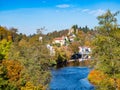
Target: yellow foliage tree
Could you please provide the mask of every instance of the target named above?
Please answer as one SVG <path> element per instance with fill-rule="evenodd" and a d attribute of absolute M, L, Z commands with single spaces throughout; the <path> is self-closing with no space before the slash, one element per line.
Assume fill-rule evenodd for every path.
<path fill-rule="evenodd" d="M 46 87 L 41 85 L 35 86 L 30 82 L 27 82 L 25 86 L 20 88 L 22 89 L 20 90 L 46 90 Z"/>
<path fill-rule="evenodd" d="M 16 85 L 14 86 L 19 86 L 21 82 L 20 83 L 20 79 L 22 74 L 23 67 L 19 61 L 13 60 L 3 60 L 2 64 L 4 68 L 5 68 L 7 72 L 6 75 L 8 79 L 8 81 L 14 84 Z"/>
<path fill-rule="evenodd" d="M 114 79 L 105 74 L 101 71 L 97 70 L 92 70 L 88 76 L 88 80 L 95 85 L 100 87 L 102 89 L 99 90 L 105 90 L 105 88 L 108 89 L 108 87 L 113 86 L 114 86 Z M 118 79 L 116 80 L 117 84 L 118 90 L 120 90 L 120 79 Z M 104 87 L 101 87 L 103 85 L 104 83 Z M 111 89 L 110 88 L 110 90 L 111 90 Z"/>

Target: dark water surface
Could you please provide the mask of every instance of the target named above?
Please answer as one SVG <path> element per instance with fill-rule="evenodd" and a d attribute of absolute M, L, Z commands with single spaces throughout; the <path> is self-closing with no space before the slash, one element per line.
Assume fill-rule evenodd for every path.
<path fill-rule="evenodd" d="M 54 70 L 52 70 L 52 79 L 49 85 L 50 90 L 94 90 L 94 86 L 92 84 L 91 85 L 87 79 L 87 77 L 90 71 L 90 69 L 86 67 L 65 67 L 60 69 Z"/>

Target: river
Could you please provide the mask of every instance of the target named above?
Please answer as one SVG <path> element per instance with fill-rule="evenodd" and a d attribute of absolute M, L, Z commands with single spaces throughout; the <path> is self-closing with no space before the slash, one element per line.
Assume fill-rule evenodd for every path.
<path fill-rule="evenodd" d="M 75 66 L 77 67 L 73 66 L 75 67 L 71 66 L 73 67 L 66 67 L 58 69 L 52 70 L 52 79 L 49 85 L 49 89 L 52 90 L 94 90 L 94 86 L 92 84 L 91 85 L 87 79 L 88 73 L 89 75 L 90 69 L 87 67 L 81 67 Z"/>

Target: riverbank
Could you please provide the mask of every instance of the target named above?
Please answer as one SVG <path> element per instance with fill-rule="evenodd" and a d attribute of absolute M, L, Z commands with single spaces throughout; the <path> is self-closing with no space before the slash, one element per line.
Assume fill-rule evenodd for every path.
<path fill-rule="evenodd" d="M 64 67 L 76 66 L 87 67 L 91 67 L 91 60 L 79 61 L 81 62 L 77 61 L 73 60 L 75 61 L 68 62 L 70 61 L 65 61 L 57 64 L 53 66 L 58 69 Z"/>

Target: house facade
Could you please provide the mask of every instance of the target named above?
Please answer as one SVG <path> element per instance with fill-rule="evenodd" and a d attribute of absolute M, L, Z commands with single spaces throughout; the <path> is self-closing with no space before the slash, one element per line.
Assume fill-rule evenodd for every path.
<path fill-rule="evenodd" d="M 62 47 L 65 43 L 65 37 L 63 36 L 64 37 L 59 37 L 54 39 L 53 42 L 53 44 L 60 44 Z"/>
<path fill-rule="evenodd" d="M 80 45 L 79 50 L 80 55 L 81 53 L 81 59 L 79 61 L 91 59 L 91 55 L 90 57 L 91 52 L 92 52 L 90 47 L 84 47 L 86 46 L 82 47 Z"/>

